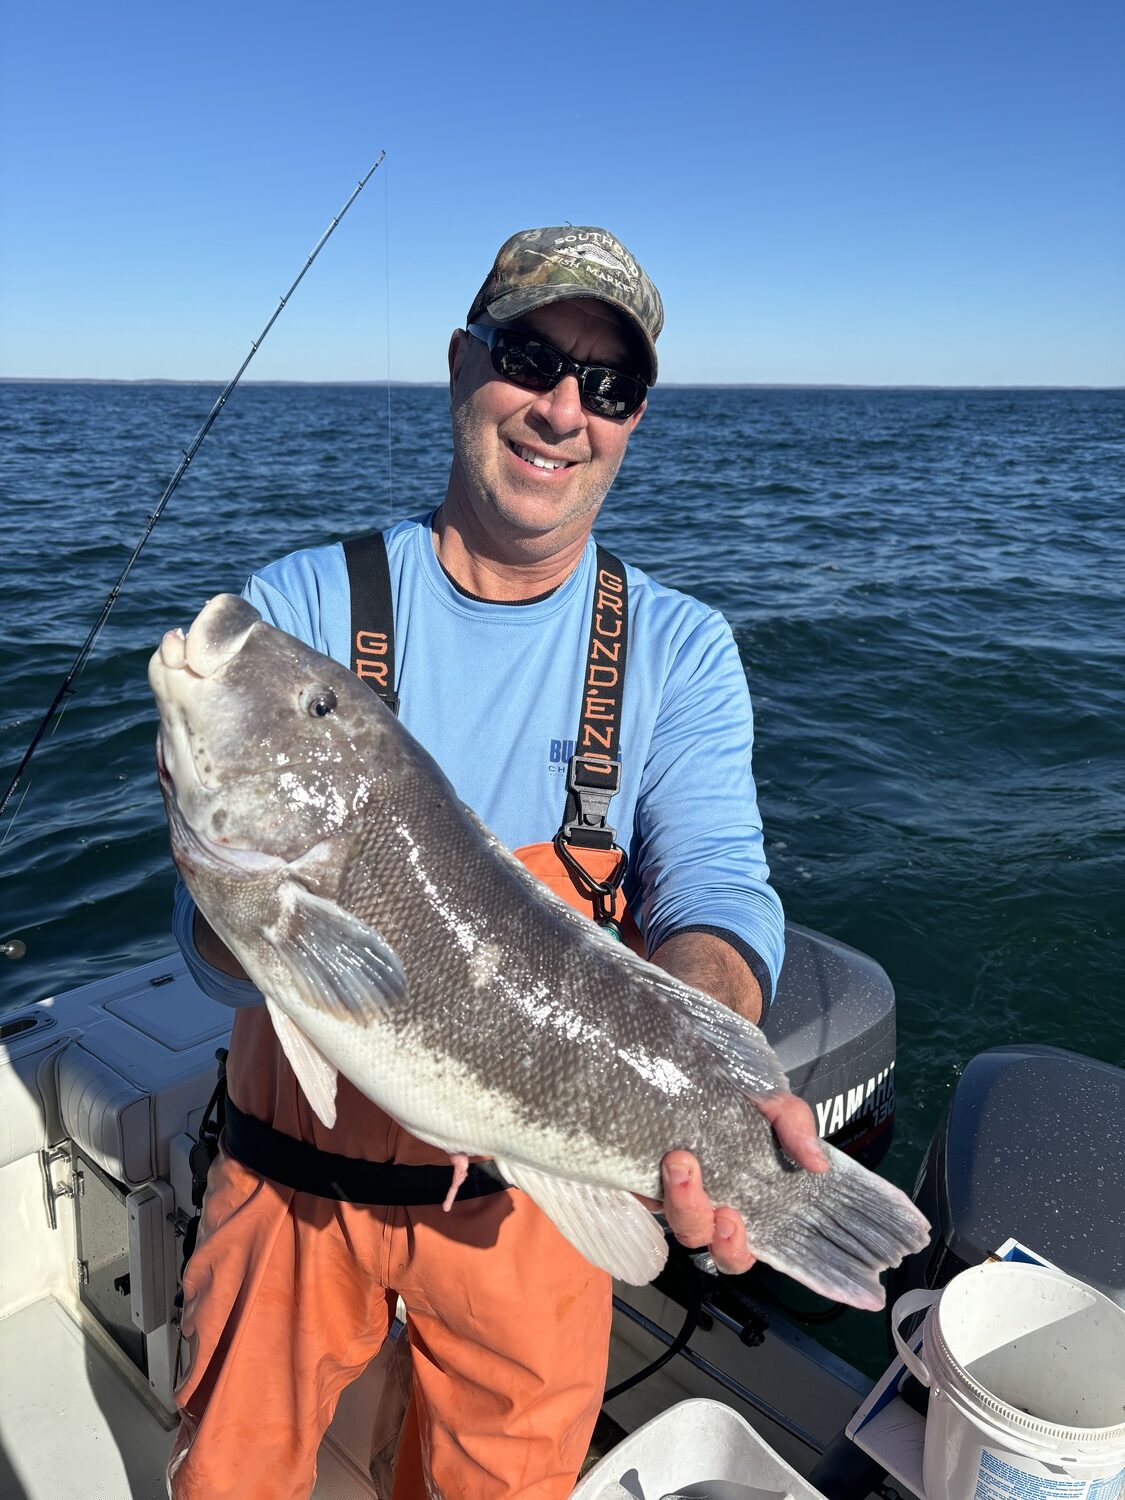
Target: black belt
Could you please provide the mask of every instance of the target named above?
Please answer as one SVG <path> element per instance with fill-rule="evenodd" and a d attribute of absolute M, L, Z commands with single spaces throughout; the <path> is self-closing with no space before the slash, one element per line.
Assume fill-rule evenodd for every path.
<path fill-rule="evenodd" d="M 261 1176 L 297 1190 L 330 1199 L 374 1206 L 407 1205 L 435 1205 L 443 1202 L 453 1181 L 453 1166 L 399 1164 L 392 1161 L 367 1161 L 321 1150 L 311 1144 L 289 1136 L 242 1112 L 227 1096 L 223 1144 L 230 1155 Z M 510 1186 L 482 1165 L 473 1163 L 456 1196 L 456 1201 L 469 1200 L 505 1190 Z"/>

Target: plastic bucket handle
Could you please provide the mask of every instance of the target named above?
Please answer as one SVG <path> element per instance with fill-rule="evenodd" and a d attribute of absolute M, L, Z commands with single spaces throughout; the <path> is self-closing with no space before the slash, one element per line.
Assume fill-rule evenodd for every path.
<path fill-rule="evenodd" d="M 921 1356 L 909 1347 L 900 1333 L 899 1325 L 906 1317 L 930 1308 L 940 1300 L 941 1289 L 922 1288 L 906 1292 L 895 1301 L 891 1312 L 890 1325 L 898 1354 L 912 1374 L 928 1388 L 932 1383 L 931 1373 Z"/>

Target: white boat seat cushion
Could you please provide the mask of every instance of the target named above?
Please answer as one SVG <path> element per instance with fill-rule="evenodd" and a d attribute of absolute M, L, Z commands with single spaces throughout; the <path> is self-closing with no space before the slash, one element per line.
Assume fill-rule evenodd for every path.
<path fill-rule="evenodd" d="M 157 1174 L 152 1123 L 152 1098 L 148 1091 L 125 1079 L 104 1060 L 88 1051 L 81 1041 L 72 1041 L 58 1054 L 56 1064 L 57 1096 L 64 1130 L 82 1150 L 114 1178 L 130 1186 L 140 1186 Z"/>

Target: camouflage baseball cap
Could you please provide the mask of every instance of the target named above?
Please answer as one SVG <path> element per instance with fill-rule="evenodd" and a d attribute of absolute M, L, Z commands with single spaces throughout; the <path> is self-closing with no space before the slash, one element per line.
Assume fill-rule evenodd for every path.
<path fill-rule="evenodd" d="M 658 373 L 655 341 L 663 326 L 663 306 L 658 292 L 636 260 L 613 234 L 599 227 L 565 226 L 518 231 L 504 243 L 486 280 L 473 301 L 466 322 L 476 321 L 484 310 L 499 325 L 510 323 L 536 308 L 571 298 L 594 298 L 623 312 L 639 333 L 646 366 L 638 372 L 652 386 Z"/>

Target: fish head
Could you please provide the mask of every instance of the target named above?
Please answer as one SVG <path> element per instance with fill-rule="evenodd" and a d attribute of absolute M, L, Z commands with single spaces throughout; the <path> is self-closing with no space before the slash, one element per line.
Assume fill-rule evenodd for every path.
<path fill-rule="evenodd" d="M 349 670 L 263 621 L 258 611 L 237 596 L 220 595 L 208 601 L 187 632 L 169 630 L 149 663 L 149 679 L 160 713 L 156 766 L 168 813 L 174 857 L 193 892 L 201 877 L 270 878 L 293 866 L 323 889 L 333 868 L 340 868 L 365 807 L 375 798 L 379 767 L 389 759 L 388 726 L 395 721 L 373 692 Z"/>

